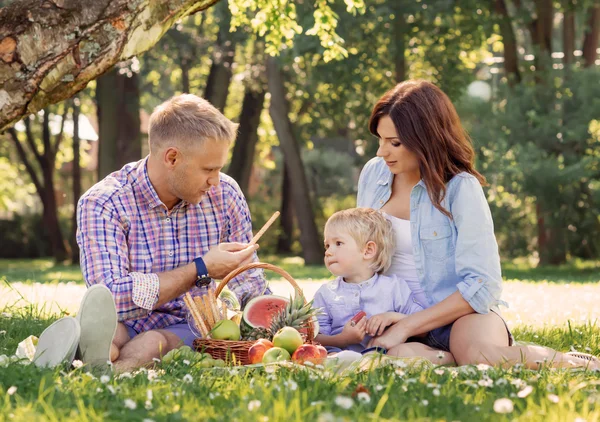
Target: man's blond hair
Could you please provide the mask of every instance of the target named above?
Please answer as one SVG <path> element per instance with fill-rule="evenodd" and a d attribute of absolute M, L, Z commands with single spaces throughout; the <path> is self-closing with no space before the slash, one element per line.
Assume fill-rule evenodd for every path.
<path fill-rule="evenodd" d="M 231 143 L 235 139 L 238 125 L 232 122 L 210 103 L 204 99 L 192 94 L 182 94 L 171 98 L 155 108 L 150 118 L 148 132 L 150 152 L 173 146 L 187 151 L 193 147 L 201 146 L 207 139 Z"/>
<path fill-rule="evenodd" d="M 377 252 L 371 267 L 375 272 L 380 273 L 385 272 L 390 267 L 395 248 L 395 238 L 391 222 L 379 211 L 369 208 L 351 208 L 334 213 L 329 219 L 325 226 L 325 230 L 329 229 L 336 229 L 348 234 L 354 239 L 359 248 L 364 248 L 369 241 L 373 241 L 377 247 Z"/>

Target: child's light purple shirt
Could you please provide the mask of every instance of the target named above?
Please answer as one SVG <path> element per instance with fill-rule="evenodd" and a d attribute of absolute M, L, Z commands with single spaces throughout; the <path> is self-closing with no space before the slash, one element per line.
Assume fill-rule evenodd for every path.
<path fill-rule="evenodd" d="M 404 314 L 411 314 L 424 309 L 415 300 L 413 294 L 405 281 L 395 276 L 387 276 L 376 274 L 372 278 L 357 284 L 346 283 L 341 276 L 321 286 L 315 294 L 313 306 L 317 308 L 323 308 L 323 314 L 318 316 L 319 328 L 319 333 L 326 335 L 336 335 L 342 332 L 344 325 L 361 310 L 367 313 L 367 318 L 386 312 L 398 312 Z M 362 343 L 351 345 L 346 349 L 360 352 L 365 349 L 371 337 L 366 335 Z"/>

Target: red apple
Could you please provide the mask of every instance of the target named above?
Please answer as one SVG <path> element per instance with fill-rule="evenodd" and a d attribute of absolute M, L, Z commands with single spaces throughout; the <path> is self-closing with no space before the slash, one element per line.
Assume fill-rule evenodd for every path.
<path fill-rule="evenodd" d="M 317 345 L 317 349 L 319 350 L 321 358 L 326 358 L 328 353 L 326 349 L 326 348 L 321 345 Z"/>
<path fill-rule="evenodd" d="M 263 356 L 262 363 L 270 363 L 282 361 L 287 361 L 291 358 L 289 353 L 285 349 L 278 347 L 272 347 L 265 352 Z"/>
<path fill-rule="evenodd" d="M 303 344 L 298 347 L 292 356 L 292 359 L 294 362 L 303 364 L 306 362 L 310 362 L 314 364 L 321 364 L 323 359 L 321 355 L 321 352 L 317 346 L 310 344 Z"/>
<path fill-rule="evenodd" d="M 251 364 L 254 364 L 262 362 L 263 356 L 267 350 L 273 347 L 268 345 L 263 342 L 257 341 L 252 345 L 248 351 L 248 358 Z"/>
<path fill-rule="evenodd" d="M 265 344 L 268 348 L 274 347 L 274 344 L 270 341 L 266 339 L 262 338 L 256 341 L 257 343 L 261 343 Z"/>

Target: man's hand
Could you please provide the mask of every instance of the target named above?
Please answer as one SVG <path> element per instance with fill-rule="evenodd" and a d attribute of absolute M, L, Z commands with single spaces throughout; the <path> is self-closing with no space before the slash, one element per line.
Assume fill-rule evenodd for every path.
<path fill-rule="evenodd" d="M 252 261 L 253 254 L 259 247 L 257 244 L 251 245 L 240 243 L 222 243 L 213 247 L 202 257 L 206 266 L 210 277 L 214 279 L 221 279 L 235 269 Z"/>
<path fill-rule="evenodd" d="M 401 320 L 394 324 L 381 335 L 372 338 L 369 343 L 368 347 L 378 346 L 386 348 L 388 350 L 395 346 L 400 344 L 405 343 L 408 338 L 407 331 L 403 324 L 403 320 Z"/>
<path fill-rule="evenodd" d="M 367 327 L 366 331 L 369 335 L 373 336 L 377 336 L 383 334 L 384 330 L 389 326 L 401 320 L 405 315 L 400 313 L 394 312 L 386 312 L 372 316 L 367 322 Z"/>
<path fill-rule="evenodd" d="M 355 323 L 351 320 L 346 323 L 341 333 L 340 334 L 343 338 L 346 345 L 354 344 L 362 342 L 366 334 L 366 328 L 367 318 L 363 317 L 358 323 Z"/>

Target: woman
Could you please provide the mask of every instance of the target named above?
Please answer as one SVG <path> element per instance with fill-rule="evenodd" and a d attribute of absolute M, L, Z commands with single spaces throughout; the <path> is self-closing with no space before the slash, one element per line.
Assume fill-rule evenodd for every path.
<path fill-rule="evenodd" d="M 491 214 L 482 187 L 486 179 L 474 169 L 474 150 L 451 101 L 439 88 L 426 81 L 404 81 L 389 91 L 375 104 L 368 128 L 379 140 L 378 155 L 365 165 L 360 177 L 358 191 L 358 206 L 381 209 L 393 223 L 397 240 L 397 249 L 390 272 L 407 279 L 418 302 L 426 309 L 406 317 L 372 340 L 370 345 L 394 349 L 394 355 L 415 356 L 434 348 L 451 352 L 458 365 L 481 363 L 510 366 L 520 362 L 531 368 L 539 368 L 538 363 L 546 361 L 556 367 L 584 366 L 599 367 L 597 358 L 583 354 L 564 354 L 539 346 L 512 346 L 512 336 L 498 309 L 502 288 L 500 261 Z M 411 338 L 421 333 L 428 333 L 424 339 Z"/>

